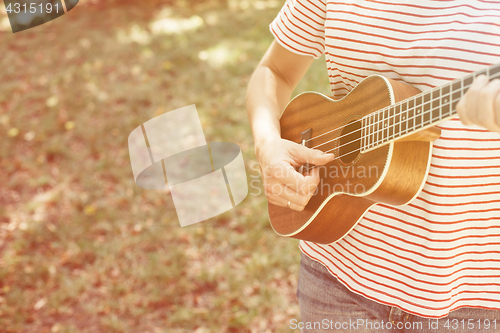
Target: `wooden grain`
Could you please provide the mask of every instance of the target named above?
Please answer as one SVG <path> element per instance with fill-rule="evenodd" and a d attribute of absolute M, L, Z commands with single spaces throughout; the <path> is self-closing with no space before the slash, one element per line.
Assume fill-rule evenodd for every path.
<path fill-rule="evenodd" d="M 417 194 L 425 178 L 430 154 L 430 147 L 436 132 L 429 129 L 429 134 L 414 138 L 398 141 L 359 155 L 354 161 L 347 163 L 335 160 L 320 168 L 321 180 L 317 191 L 303 211 L 299 212 L 283 207 L 269 204 L 268 209 L 272 227 L 280 235 L 322 243 L 331 243 L 337 241 L 353 228 L 358 221 L 371 206 L 379 202 L 395 205 L 405 204 Z M 360 83 L 351 93 L 341 100 L 334 101 L 316 93 L 303 94 L 289 103 L 280 120 L 283 139 L 300 142 L 301 131 L 312 128 L 312 138 L 353 121 L 391 104 L 390 91 L 385 80 L 378 76 L 371 76 Z M 398 101 L 416 94 L 419 90 L 410 86 L 391 80 L 395 100 Z M 311 140 L 314 147 L 326 141 L 338 138 L 342 134 L 341 130 L 336 130 L 330 134 Z M 331 150 L 338 156 L 337 139 L 318 148 L 324 151 Z M 330 197 L 328 203 L 320 210 L 320 206 Z"/>

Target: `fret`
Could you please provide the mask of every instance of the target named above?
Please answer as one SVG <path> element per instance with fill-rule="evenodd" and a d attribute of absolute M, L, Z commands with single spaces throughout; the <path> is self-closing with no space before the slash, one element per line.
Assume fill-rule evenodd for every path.
<path fill-rule="evenodd" d="M 491 66 L 489 69 L 490 80 L 496 78 L 500 75 L 500 62 L 499 64 Z"/>
<path fill-rule="evenodd" d="M 366 139 L 366 144 L 365 148 L 368 149 L 370 146 L 370 118 L 369 114 L 366 118 L 366 126 L 365 130 L 366 134 L 365 135 Z"/>
<path fill-rule="evenodd" d="M 371 130 L 370 130 L 372 138 L 371 139 L 371 143 L 372 147 L 375 146 L 376 131 L 375 126 L 375 113 L 373 113 L 370 115 L 371 121 Z"/>
<path fill-rule="evenodd" d="M 367 143 L 366 145 L 366 149 L 369 149 L 371 144 L 370 139 L 371 134 L 371 130 L 370 115 L 366 115 L 368 116 L 365 116 L 366 120 L 366 139 Z"/>
<path fill-rule="evenodd" d="M 384 108 L 383 111 L 383 135 L 382 142 L 386 142 L 388 139 L 389 133 L 388 114 L 388 108 Z"/>
<path fill-rule="evenodd" d="M 382 110 L 380 111 L 379 112 L 379 141 L 378 143 L 379 145 L 383 143 L 384 135 L 384 119 L 383 110 Z"/>
<path fill-rule="evenodd" d="M 382 136 L 382 129 L 383 131 L 382 124 L 382 113 L 380 109 L 377 113 L 377 145 L 379 145 L 381 144 Z"/>
<path fill-rule="evenodd" d="M 372 114 L 368 115 L 368 134 L 367 132 L 368 138 L 368 143 L 367 148 L 370 148 L 372 145 L 372 119 L 371 115 Z"/>
<path fill-rule="evenodd" d="M 381 126 L 382 130 L 381 137 L 381 144 L 382 144 L 386 141 L 387 133 L 386 134 L 387 126 L 387 120 L 386 109 L 382 109 L 382 118 L 381 122 L 382 122 Z"/>
<path fill-rule="evenodd" d="M 380 136 L 380 112 L 379 110 L 376 114 L 375 121 L 376 137 L 375 135 L 376 140 L 375 145 L 377 145 L 379 144 Z"/>
<path fill-rule="evenodd" d="M 395 126 L 395 132 L 397 137 L 401 136 L 401 118 L 400 109 L 400 105 L 396 104 L 394 107 L 395 116 L 394 121 L 397 128 L 397 130 Z"/>
<path fill-rule="evenodd" d="M 387 134 L 386 141 L 390 141 L 391 140 L 392 130 L 392 123 L 391 110 L 391 106 L 388 106 L 387 109 L 387 120 L 386 118 L 387 124 Z"/>
<path fill-rule="evenodd" d="M 415 130 L 415 114 L 414 101 L 412 100 L 406 102 L 407 106 L 407 113 L 408 125 L 407 132 L 410 132 Z"/>
<path fill-rule="evenodd" d="M 424 115 L 424 121 L 426 125 L 432 123 L 435 116 L 434 111 L 433 109 L 432 111 L 430 99 L 431 101 L 431 94 L 427 92 L 428 93 L 423 94 L 422 97 L 422 107 Z"/>
<path fill-rule="evenodd" d="M 394 139 L 394 132 L 395 134 L 394 128 L 395 124 L 394 123 L 394 108 L 393 106 L 389 106 L 388 111 L 388 124 L 389 122 L 388 129 L 388 138 L 386 139 L 390 140 Z"/>
<path fill-rule="evenodd" d="M 443 112 L 442 98 L 443 94 L 442 90 L 442 86 L 440 86 L 438 90 L 439 92 L 439 106 L 441 117 L 442 118 L 446 117 L 445 116 Z"/>
<path fill-rule="evenodd" d="M 384 141 L 384 116 L 383 109 L 382 109 L 380 110 L 379 111 L 379 123 L 378 121 L 379 127 L 379 137 L 378 144 L 381 145 Z"/>
<path fill-rule="evenodd" d="M 379 145 L 383 143 L 384 137 L 384 116 L 383 111 L 382 109 L 379 113 L 379 141 L 378 143 Z"/>
<path fill-rule="evenodd" d="M 397 111 L 396 113 L 396 108 L 393 104 L 392 108 L 393 118 L 393 139 L 397 138 L 398 134 L 397 128 L 398 124 L 396 121 Z"/>
<path fill-rule="evenodd" d="M 466 76 L 468 77 L 463 77 L 462 80 L 462 86 L 464 89 L 464 94 L 472 83 L 474 76 L 470 75 Z"/>
<path fill-rule="evenodd" d="M 367 126 L 369 117 L 363 117 L 362 120 L 362 136 L 363 140 L 361 150 L 362 151 L 366 150 L 368 145 L 368 139 L 367 134 L 368 136 L 368 128 Z"/>
<path fill-rule="evenodd" d="M 385 120 L 386 122 L 385 113 L 385 109 L 382 109 L 381 112 L 381 122 L 380 126 L 381 130 L 380 137 L 380 144 L 383 144 L 386 136 L 385 132 L 386 126 Z"/>
<path fill-rule="evenodd" d="M 439 110 L 440 115 L 440 119 L 443 119 L 444 117 L 443 111 L 442 108 L 442 99 L 441 101 L 442 95 L 441 88 L 440 86 L 437 90 L 438 93 L 437 98 L 437 106 Z"/>
<path fill-rule="evenodd" d="M 362 117 L 361 119 L 361 138 L 360 136 L 361 143 L 359 149 L 360 152 L 362 152 L 365 145 L 365 128 L 364 123 L 365 121 Z"/>
<path fill-rule="evenodd" d="M 415 128 L 417 129 L 421 128 L 425 125 L 424 122 L 424 115 L 422 103 L 422 96 L 418 96 L 414 99 L 415 111 Z"/>
<path fill-rule="evenodd" d="M 412 126 L 412 124 L 410 124 L 410 114 L 408 109 L 408 105 L 407 103 L 403 103 L 402 106 L 403 109 L 405 114 L 406 124 L 406 133 L 409 133 L 411 130 L 410 126 Z"/>
<path fill-rule="evenodd" d="M 451 84 L 452 96 L 451 94 L 452 101 L 451 108 L 450 112 L 455 112 L 456 110 L 456 105 L 459 101 L 463 94 L 462 85 L 463 81 L 461 80 L 456 80 Z"/>
<path fill-rule="evenodd" d="M 381 115 L 380 111 L 375 115 L 377 116 L 376 119 L 376 144 L 378 145 L 380 141 L 381 135 L 381 130 L 380 126 L 381 122 L 380 117 L 381 119 L 380 113 Z"/>
<path fill-rule="evenodd" d="M 368 148 L 371 148 L 373 139 L 373 135 L 372 114 L 369 114 L 368 117 L 368 133 L 369 137 L 368 139 L 369 145 L 368 143 Z"/>
<path fill-rule="evenodd" d="M 371 146 L 373 147 L 375 144 L 375 134 L 376 136 L 375 127 L 375 115 L 373 112 L 370 116 L 371 120 Z"/>
<path fill-rule="evenodd" d="M 437 115 L 437 120 L 441 120 L 443 117 L 440 106 L 440 94 L 439 89 L 433 89 L 431 93 L 431 107 L 433 110 L 433 114 L 436 113 Z"/>
<path fill-rule="evenodd" d="M 450 107 L 450 85 L 446 85 L 441 87 L 441 112 L 443 116 L 443 117 L 447 117 L 451 115 L 452 115 L 452 111 Z"/>
<path fill-rule="evenodd" d="M 399 105 L 399 109 L 401 117 L 401 127 L 402 127 L 400 132 L 402 136 L 408 132 L 408 116 L 404 107 L 404 103 L 402 103 Z"/>

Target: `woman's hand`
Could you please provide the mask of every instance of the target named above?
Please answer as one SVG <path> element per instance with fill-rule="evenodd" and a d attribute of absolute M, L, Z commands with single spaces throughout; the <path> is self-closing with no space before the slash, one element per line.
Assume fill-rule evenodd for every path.
<path fill-rule="evenodd" d="M 487 77 L 483 75 L 479 75 L 473 82 L 466 94 L 461 99 L 457 105 L 457 110 L 461 121 L 466 125 L 478 125 L 495 132 L 500 132 L 500 80 L 496 79 L 489 82 Z"/>
<path fill-rule="evenodd" d="M 299 211 L 303 210 L 319 184 L 319 171 L 316 167 L 304 175 L 296 171 L 295 168 L 307 163 L 317 165 L 323 165 L 334 159 L 333 154 L 325 154 L 321 151 L 308 148 L 280 137 L 280 116 L 290 99 L 293 91 L 298 83 L 313 61 L 314 57 L 296 54 L 283 47 L 274 40 L 265 55 L 252 75 L 247 92 L 247 109 L 254 138 L 257 158 L 260 165 L 264 188 L 269 203 L 286 207 Z"/>
<path fill-rule="evenodd" d="M 318 167 L 313 169 L 305 175 L 303 175 L 294 169 L 306 163 L 317 165 L 323 165 L 333 160 L 334 154 L 326 154 L 319 150 L 315 149 L 311 149 L 299 144 L 279 138 L 266 141 L 265 144 L 256 147 L 256 155 L 260 165 L 264 189 L 269 202 L 273 204 L 290 208 L 297 211 L 302 211 L 307 204 L 314 193 L 320 180 Z"/>

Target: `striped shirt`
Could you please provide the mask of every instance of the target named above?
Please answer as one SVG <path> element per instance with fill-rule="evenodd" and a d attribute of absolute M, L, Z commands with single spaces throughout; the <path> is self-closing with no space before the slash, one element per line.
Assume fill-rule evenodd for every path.
<path fill-rule="evenodd" d="M 475 307 L 500 310 L 500 135 L 475 126 L 464 126 L 457 117 L 440 124 L 442 134 L 434 145 L 429 175 L 420 195 L 406 206 L 396 207 L 380 204 L 373 207 L 347 236 L 335 244 L 325 245 L 301 241 L 300 248 L 307 255 L 325 265 L 329 271 L 351 290 L 375 301 L 424 317 L 439 318 L 460 307 Z M 500 62 L 500 0 L 422 0 L 415 2 L 400 0 L 288 0 L 270 27 L 275 38 L 282 46 L 295 53 L 315 57 L 325 54 L 332 94 L 336 97 L 343 97 L 366 76 L 377 73 L 407 83 L 425 91 L 492 64 Z"/>

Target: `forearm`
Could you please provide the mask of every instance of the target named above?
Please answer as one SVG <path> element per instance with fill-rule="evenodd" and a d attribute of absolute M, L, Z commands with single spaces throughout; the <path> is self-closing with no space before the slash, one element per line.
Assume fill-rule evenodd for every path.
<path fill-rule="evenodd" d="M 289 101 L 295 87 L 307 70 L 314 59 L 308 56 L 304 56 L 293 53 L 279 45 L 276 41 L 273 41 L 251 78 L 247 92 L 247 109 L 257 151 L 270 140 L 281 138 L 279 120 L 282 112 Z"/>
<path fill-rule="evenodd" d="M 247 110 L 253 134 L 256 147 L 264 144 L 266 140 L 280 137 L 280 131 L 279 120 L 281 113 L 287 104 L 291 96 L 293 89 L 288 82 L 275 71 L 264 64 L 260 64 L 252 75 L 247 92 Z"/>
<path fill-rule="evenodd" d="M 333 154 L 325 154 L 319 150 L 310 149 L 296 143 L 281 138 L 280 127 L 280 116 L 289 101 L 295 87 L 313 61 L 312 57 L 295 54 L 282 47 L 275 41 L 271 45 L 251 78 L 247 92 L 247 109 L 254 138 L 256 150 L 256 157 L 261 167 L 264 189 L 270 203 L 290 208 L 298 211 L 303 210 L 312 195 L 319 181 L 318 169 L 313 170 L 307 176 L 297 172 L 294 167 L 307 163 L 318 165 L 323 165 L 333 159 Z"/>

